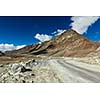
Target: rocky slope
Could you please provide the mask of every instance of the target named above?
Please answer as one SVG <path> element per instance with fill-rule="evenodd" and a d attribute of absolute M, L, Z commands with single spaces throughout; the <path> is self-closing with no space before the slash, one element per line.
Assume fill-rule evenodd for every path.
<path fill-rule="evenodd" d="M 8 51 L 7 50 L 6 55 L 18 55 L 16 56 L 21 55 L 27 55 L 42 56 L 59 56 L 57 57 L 61 56 L 59 57 L 64 56 L 71 56 L 76 57 L 74 56 L 81 57 L 85 56 L 91 52 L 95 51 L 96 50 L 98 46 L 93 42 L 89 40 L 85 37 L 76 32 L 77 31 L 72 30 L 68 30 L 66 31 L 65 31 L 60 35 L 54 38 L 49 41 L 46 41 L 40 44 L 30 45 L 18 50 L 10 51 Z"/>
<path fill-rule="evenodd" d="M 0 56 L 4 56 L 5 54 L 4 53 L 0 51 Z"/>
<path fill-rule="evenodd" d="M 99 65 L 100 65 L 100 45 L 95 51 L 90 53 L 90 54 L 87 55 L 87 58 L 91 59 L 91 63 L 95 62 L 96 63 Z"/>
<path fill-rule="evenodd" d="M 54 82 L 61 83 L 65 83 L 70 82 L 77 83 L 82 82 L 80 83 L 86 82 L 84 83 L 93 82 L 100 82 L 100 67 L 97 65 L 93 65 L 81 62 L 77 60 L 75 60 L 69 57 L 69 58 L 62 57 L 58 57 L 56 58 L 38 59 L 34 59 L 26 61 L 16 62 L 15 64 L 14 62 L 12 63 L 0 64 L 0 83 L 49 83 L 56 83 Z"/>
<path fill-rule="evenodd" d="M 100 46 L 100 42 L 95 42 L 95 43 L 99 48 Z"/>

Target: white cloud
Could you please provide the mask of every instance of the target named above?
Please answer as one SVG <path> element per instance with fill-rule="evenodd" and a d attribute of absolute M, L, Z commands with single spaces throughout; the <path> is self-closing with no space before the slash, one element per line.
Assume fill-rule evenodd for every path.
<path fill-rule="evenodd" d="M 16 46 L 12 44 L 0 44 L 0 51 L 4 52 L 7 51 L 16 50 L 21 48 L 27 45 L 22 45 Z"/>
<path fill-rule="evenodd" d="M 15 46 L 16 51 L 17 50 L 22 48 L 26 46 L 27 45 L 18 45 L 20 46 Z"/>
<path fill-rule="evenodd" d="M 66 30 L 61 29 L 57 29 L 57 30 L 50 34 L 54 34 L 56 36 L 61 34 Z"/>
<path fill-rule="evenodd" d="M 69 25 L 72 26 L 72 30 L 73 29 L 80 33 L 81 34 L 85 33 L 85 31 L 86 33 L 89 27 L 90 26 L 96 22 L 100 17 L 96 16 L 74 16 L 76 17 L 72 17 L 71 19 L 73 22 Z"/>
<path fill-rule="evenodd" d="M 39 40 L 40 40 L 40 42 L 48 41 L 48 40 L 52 39 L 52 36 L 45 34 L 39 34 L 39 33 L 35 35 L 35 38 Z"/>

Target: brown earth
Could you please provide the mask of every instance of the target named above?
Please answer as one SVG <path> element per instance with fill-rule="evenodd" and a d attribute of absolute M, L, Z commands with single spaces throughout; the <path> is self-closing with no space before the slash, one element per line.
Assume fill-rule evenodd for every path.
<path fill-rule="evenodd" d="M 73 57 L 81 57 L 85 56 L 90 53 L 95 51 L 98 47 L 99 43 L 98 45 L 95 43 L 91 41 L 82 35 L 73 30 L 66 30 L 68 31 L 64 31 L 61 35 L 59 35 L 52 39 L 48 41 L 46 41 L 40 44 L 30 45 L 27 46 L 21 49 L 17 50 L 10 51 L 6 51 L 5 54 L 9 56 L 9 55 L 12 56 L 10 55 L 14 56 L 14 55 L 16 56 L 21 55 L 19 56 L 23 55 L 27 55 L 42 56 L 59 56 L 57 57 L 61 56 L 59 57 L 63 56 L 70 57 L 68 56 Z"/>

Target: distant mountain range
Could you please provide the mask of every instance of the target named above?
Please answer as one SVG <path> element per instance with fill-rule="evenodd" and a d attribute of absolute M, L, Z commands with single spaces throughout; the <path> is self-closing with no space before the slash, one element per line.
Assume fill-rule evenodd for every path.
<path fill-rule="evenodd" d="M 43 56 L 48 56 L 63 57 L 61 56 L 70 57 L 82 57 L 88 55 L 90 53 L 95 51 L 100 45 L 100 43 L 95 43 L 92 41 L 91 41 L 82 35 L 78 33 L 74 30 L 71 29 L 69 30 L 64 31 L 61 35 L 59 35 L 52 39 L 48 41 L 46 41 L 40 44 L 39 43 L 34 45 L 29 45 L 18 50 L 8 51 L 5 52 L 5 55 L 10 56 L 16 56 L 14 55 L 19 56 L 17 55 L 21 56 L 26 55 Z M 3 54 L 1 53 L 0 53 L 1 55 Z"/>

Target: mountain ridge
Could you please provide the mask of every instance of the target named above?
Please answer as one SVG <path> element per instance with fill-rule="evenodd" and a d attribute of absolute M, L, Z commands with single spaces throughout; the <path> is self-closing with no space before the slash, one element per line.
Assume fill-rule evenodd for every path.
<path fill-rule="evenodd" d="M 5 52 L 6 55 L 23 55 L 28 54 L 26 55 L 42 56 L 68 56 L 66 57 L 71 56 L 85 56 L 89 53 L 95 51 L 97 49 L 97 45 L 93 42 L 88 39 L 82 35 L 76 32 L 75 30 L 70 29 L 63 32 L 63 33 L 48 41 L 42 42 L 40 45 L 39 43 L 35 44 L 29 45 L 18 50 L 8 51 Z"/>

